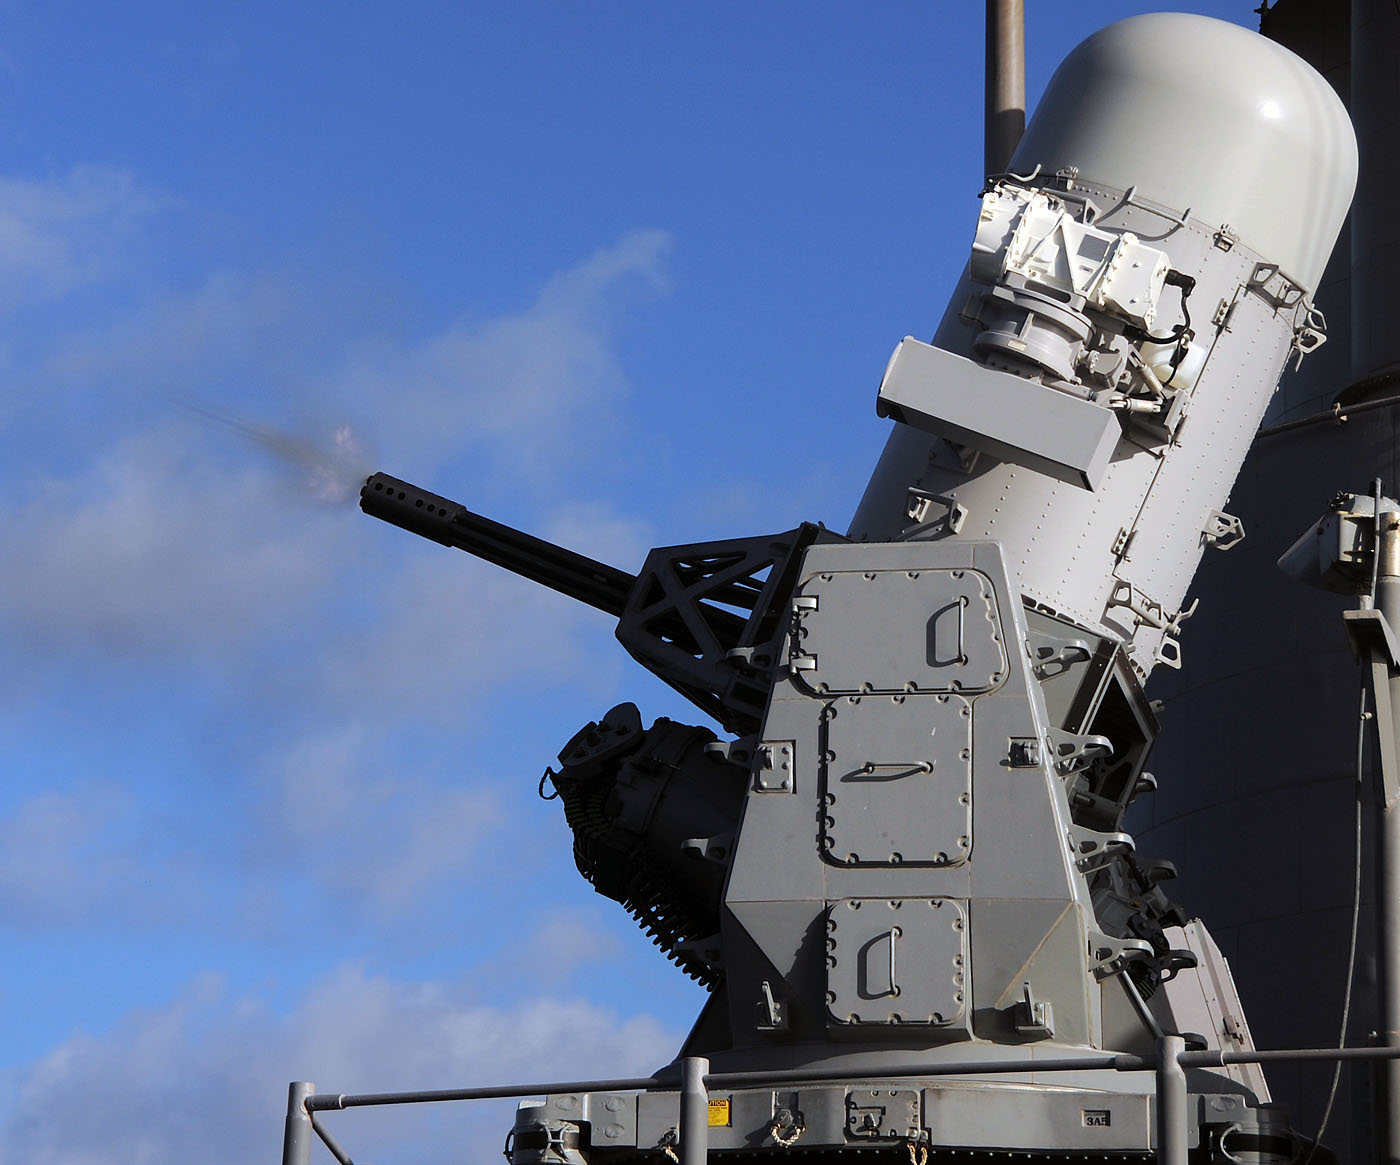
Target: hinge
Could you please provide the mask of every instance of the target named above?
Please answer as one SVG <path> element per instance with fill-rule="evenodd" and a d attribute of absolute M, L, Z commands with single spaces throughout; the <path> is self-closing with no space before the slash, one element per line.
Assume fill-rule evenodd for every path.
<path fill-rule="evenodd" d="M 1129 560 L 1129 553 L 1137 530 L 1130 530 L 1121 526 L 1110 548 L 1116 562 L 1121 563 Z"/>

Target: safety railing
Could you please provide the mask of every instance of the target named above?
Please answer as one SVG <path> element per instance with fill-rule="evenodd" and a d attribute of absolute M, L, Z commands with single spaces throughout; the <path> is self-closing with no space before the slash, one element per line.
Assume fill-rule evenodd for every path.
<path fill-rule="evenodd" d="M 1240 1051 L 1187 1050 L 1183 1037 L 1169 1034 L 1158 1040 L 1154 1056 L 1109 1053 L 1042 1059 L 956 1061 L 916 1065 L 854 1077 L 850 1068 L 710 1073 L 708 1059 L 691 1056 L 680 1061 L 680 1072 L 646 1077 L 526 1084 L 443 1090 L 358 1094 L 317 1093 L 311 1082 L 293 1082 L 290 1086 L 281 1165 L 309 1165 L 313 1141 L 318 1138 L 339 1165 L 355 1164 L 318 1118 L 318 1113 L 372 1106 L 504 1099 L 571 1093 L 663 1090 L 680 1092 L 677 1154 L 680 1165 L 705 1165 L 708 1153 L 708 1090 L 876 1079 L 882 1081 L 929 1077 L 1101 1071 L 1155 1073 L 1156 1162 L 1160 1165 L 1187 1165 L 1190 1149 L 1187 1068 L 1222 1068 L 1234 1064 L 1318 1061 L 1379 1061 L 1400 1059 L 1400 1046 Z"/>

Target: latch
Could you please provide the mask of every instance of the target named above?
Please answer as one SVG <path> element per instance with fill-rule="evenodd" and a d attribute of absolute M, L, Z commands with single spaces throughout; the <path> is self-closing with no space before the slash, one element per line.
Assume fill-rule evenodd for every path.
<path fill-rule="evenodd" d="M 1024 982 L 1022 1000 L 1016 1003 L 1013 1010 L 1013 1021 L 1015 1029 L 1018 1033 L 1036 1038 L 1053 1038 L 1053 1006 L 1048 1002 L 1035 1000 L 1030 982 Z"/>
<path fill-rule="evenodd" d="M 764 741 L 757 748 L 757 763 L 754 770 L 754 788 L 756 792 L 774 793 L 795 792 L 795 741 Z"/>
<path fill-rule="evenodd" d="M 1218 230 L 1214 232 L 1213 240 L 1216 247 L 1224 252 L 1230 252 L 1239 241 L 1239 237 L 1227 224 L 1222 224 Z"/>
<path fill-rule="evenodd" d="M 1008 749 L 1008 764 L 1014 768 L 1038 768 L 1041 763 L 1041 743 L 1038 738 L 1031 737 L 1027 738 L 1013 738 L 1009 740 Z"/>
<path fill-rule="evenodd" d="M 864 1139 L 898 1139 L 919 1140 L 922 1132 L 919 1117 L 919 1095 L 916 1090 L 868 1089 L 852 1089 L 847 1093 L 846 1102 L 847 1113 L 846 1130 L 848 1137 Z"/>
<path fill-rule="evenodd" d="M 755 1007 L 756 1014 L 755 1027 L 758 1031 L 771 1032 L 780 1032 L 787 1031 L 789 1027 L 788 1010 L 786 1002 L 775 998 L 770 982 L 764 979 L 761 985 L 761 997 Z"/>
<path fill-rule="evenodd" d="M 773 1114 L 766 1131 L 777 1145 L 788 1148 L 794 1145 L 805 1130 L 805 1116 L 799 1106 L 799 1093 L 795 1092 L 775 1092 Z"/>

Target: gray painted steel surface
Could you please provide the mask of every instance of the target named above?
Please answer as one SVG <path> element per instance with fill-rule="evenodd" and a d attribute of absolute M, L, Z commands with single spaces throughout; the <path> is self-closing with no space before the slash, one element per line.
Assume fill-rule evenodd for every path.
<path fill-rule="evenodd" d="M 1139 195 L 1216 227 L 1228 224 L 1246 245 L 1276 263 L 1311 292 L 1315 289 L 1353 195 L 1357 168 L 1356 145 L 1344 105 L 1309 65 L 1286 49 L 1235 24 L 1178 13 L 1158 13 L 1120 21 L 1090 36 L 1065 59 L 1051 80 L 1009 165 L 1013 173 L 1029 174 L 1036 165 L 1049 174 L 1072 165 L 1085 178 L 1122 189 L 1136 187 Z"/>

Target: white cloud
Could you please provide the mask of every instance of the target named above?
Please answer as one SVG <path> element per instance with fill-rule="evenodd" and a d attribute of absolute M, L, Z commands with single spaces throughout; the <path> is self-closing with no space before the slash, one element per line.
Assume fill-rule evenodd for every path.
<path fill-rule="evenodd" d="M 603 912 L 594 906 L 546 912 L 527 942 L 506 951 L 505 960 L 519 974 L 528 972 L 551 987 L 568 983 L 584 966 L 596 970 L 598 965 L 619 954 L 620 947 L 609 926 L 617 922 L 617 912 L 605 923 Z"/>
<path fill-rule="evenodd" d="M 382 745 L 363 723 L 355 723 L 294 744 L 277 756 L 264 809 L 261 852 L 255 856 L 264 871 L 291 866 L 357 911 L 385 915 L 414 910 L 414 895 L 432 883 L 466 886 L 479 879 L 482 842 L 502 821 L 497 797 L 491 788 L 439 786 L 393 775 Z"/>
<path fill-rule="evenodd" d="M 654 543 L 650 524 L 638 518 L 618 513 L 610 504 L 596 501 L 572 501 L 556 507 L 548 517 L 541 535 L 551 541 L 603 562 L 633 573 L 640 570 L 646 554 Z"/>
<path fill-rule="evenodd" d="M 11 506 L 0 516 L 0 566 L 9 582 L 0 595 L 0 626 L 37 651 L 74 647 L 141 656 L 230 648 L 282 633 L 308 604 L 343 600 L 352 588 L 380 596 L 381 628 L 366 645 L 349 635 L 342 654 L 368 663 L 382 683 L 424 691 L 405 663 L 446 656 L 434 669 L 446 681 L 508 665 L 512 647 L 494 632 L 503 626 L 536 643 L 550 637 L 566 658 L 571 614 L 511 581 L 414 556 L 405 540 L 352 585 L 346 571 L 385 542 L 366 520 L 311 504 L 310 494 L 325 494 L 327 463 L 343 478 L 350 462 L 338 448 L 329 459 L 313 454 L 315 445 L 364 437 L 420 468 L 464 454 L 461 482 L 423 481 L 444 490 L 536 492 L 567 473 L 577 479 L 610 440 L 624 440 L 623 377 L 613 352 L 617 308 L 633 287 L 658 288 L 668 239 L 659 232 L 638 232 L 554 278 L 528 310 L 491 321 L 459 321 L 416 344 L 355 344 L 307 322 L 307 290 L 274 278 L 215 277 L 195 295 L 152 304 L 118 327 L 75 341 L 47 366 L 53 393 L 37 393 L 27 407 L 52 409 L 39 431 L 56 435 L 20 447 L 25 476 L 10 483 Z M 555 509 L 557 527 L 595 553 L 638 559 L 646 541 L 639 528 L 573 492 Z M 319 416 L 310 438 L 240 419 L 261 395 L 273 409 Z M 170 391 L 211 406 L 218 428 L 195 424 L 155 392 Z M 197 375 L 217 384 L 235 376 L 237 405 L 189 388 Z M 276 399 L 293 364 L 309 377 L 286 408 Z M 229 456 L 240 431 L 279 459 Z M 75 427 L 99 446 L 88 456 L 70 445 Z M 330 688 L 347 660 L 330 660 Z M 317 388 L 309 384 L 313 365 L 324 372 Z M 288 474 L 288 457 L 304 463 Z"/>
<path fill-rule="evenodd" d="M 611 687 L 622 659 L 608 618 L 535 585 L 315 500 L 303 470 L 229 443 L 226 430 L 195 425 L 162 395 L 193 396 L 221 411 L 325 436 L 350 422 L 435 489 L 515 498 L 545 534 L 630 570 L 640 563 L 647 531 L 589 498 L 593 459 L 630 430 L 617 340 L 627 296 L 661 288 L 666 237 L 643 231 L 560 274 L 521 312 L 492 320 L 460 319 L 426 337 L 348 336 L 336 288 L 318 290 L 282 273 L 212 275 L 194 295 L 169 294 L 40 358 L 17 357 L 40 391 L 22 395 L 28 429 L 12 425 L 7 507 L 0 511 L 0 637 L 18 662 L 1 683 L 55 721 L 63 709 L 101 706 L 118 680 L 124 699 L 159 703 L 155 725 L 73 716 L 114 739 L 89 741 L 81 755 L 152 767 L 64 793 L 41 793 L 0 819 L 0 910 L 21 923 L 173 923 L 153 936 L 153 960 L 171 943 L 187 958 L 217 926 L 234 959 L 263 958 L 295 905 L 298 923 L 355 933 L 293 940 L 338 961 L 350 950 L 387 949 L 404 929 L 444 924 L 444 896 L 464 892 L 493 920 L 501 868 L 523 884 L 542 862 L 527 831 L 499 862 L 509 804 L 490 782 L 519 778 L 472 733 L 475 720 L 508 706 L 522 679 L 576 696 Z M 288 1079 L 307 1076 L 339 1091 L 644 1071 L 666 1060 L 678 1039 L 644 1016 L 624 1021 L 585 1001 L 484 1004 L 461 984 L 408 985 L 348 970 L 320 984 L 289 1017 L 206 979 L 165 1009 L 132 1013 L 112 1032 L 75 1036 L 13 1074 L 14 1099 L 0 1129 L 0 1162 L 87 1164 L 254 1160 L 275 1154 Z M 49 297 L 102 274 L 76 259 L 87 224 L 143 213 L 131 188 L 74 182 L 46 213 L 27 189 L 0 182 L 0 273 L 42 267 Z M 550 968 L 610 954 L 578 924 L 554 917 L 545 937 L 520 940 Z M 493 1119 L 480 1147 L 494 1155 L 506 1126 Z M 465 479 L 460 487 L 433 479 L 449 463 Z M 21 225 L 5 253 L 6 206 Z M 543 764 L 577 724 L 539 748 Z M 288 435 L 259 427 L 263 447 Z M 166 811 L 179 826 L 161 836 Z"/>
<path fill-rule="evenodd" d="M 10 924 L 47 927 L 91 920 L 101 915 L 109 919 L 165 912 L 175 904 L 159 882 L 152 884 L 144 877 L 143 846 L 132 834 L 134 806 L 129 796 L 110 784 L 89 783 L 69 793 L 44 792 L 21 801 L 0 819 L 0 915 Z"/>
<path fill-rule="evenodd" d="M 122 170 L 95 166 L 74 167 L 65 177 L 39 181 L 14 178 L 0 179 L 0 309 L 9 309 L 30 297 L 55 298 L 79 286 L 111 275 L 122 238 L 136 221 L 173 204 L 168 199 L 141 191 L 130 174 Z"/>
<path fill-rule="evenodd" d="M 338 377 L 331 390 L 351 400 L 360 415 L 373 417 L 377 439 L 390 457 L 400 456 L 430 467 L 467 450 L 486 451 L 492 468 L 522 482 L 532 478 L 554 481 L 566 467 L 586 466 L 599 449 L 620 435 L 625 380 L 612 348 L 619 307 L 636 286 L 653 293 L 664 287 L 663 267 L 670 240 L 662 231 L 635 232 L 553 278 L 526 311 L 490 321 L 459 320 L 416 346 L 363 354 Z"/>
<path fill-rule="evenodd" d="M 459 727 L 473 716 L 473 705 L 526 675 L 557 685 L 591 670 L 586 636 L 611 634 L 611 618 L 489 564 L 424 544 L 409 545 L 408 561 L 398 570 L 380 562 L 368 584 L 378 601 L 373 626 L 350 629 L 343 639 L 324 645 L 315 689 L 336 709 L 359 709 L 381 719 L 407 715 L 443 727 Z M 394 532 L 386 536 L 409 541 L 409 533 Z"/>
<path fill-rule="evenodd" d="M 580 999 L 542 998 L 507 1006 L 480 1001 L 461 983 L 412 984 L 372 976 L 347 965 L 309 989 L 291 1015 L 277 1016 L 257 997 L 232 998 L 215 976 L 201 977 L 165 1008 L 130 1012 L 111 1032 L 77 1036 L 12 1074 L 12 1100 L 0 1126 L 0 1160 L 28 1165 L 218 1165 L 277 1159 L 289 1080 L 312 1080 L 324 1092 L 386 1091 L 648 1074 L 671 1058 L 680 1037 L 646 1014 L 624 1018 Z M 498 1152 L 510 1122 L 510 1106 L 439 1105 L 326 1115 L 326 1125 L 351 1155 L 358 1159 L 488 1159 Z"/>
<path fill-rule="evenodd" d="M 336 542 L 333 518 L 268 473 L 249 469 L 234 475 L 220 475 L 176 432 L 169 428 L 117 442 L 79 478 L 39 480 L 30 496 L 0 513 L 0 567 L 8 581 L 0 593 L 0 616 L 14 637 L 40 654 L 58 648 L 86 647 L 108 654 L 156 654 L 234 648 L 251 633 L 274 634 L 291 613 L 323 591 L 345 555 Z"/>

